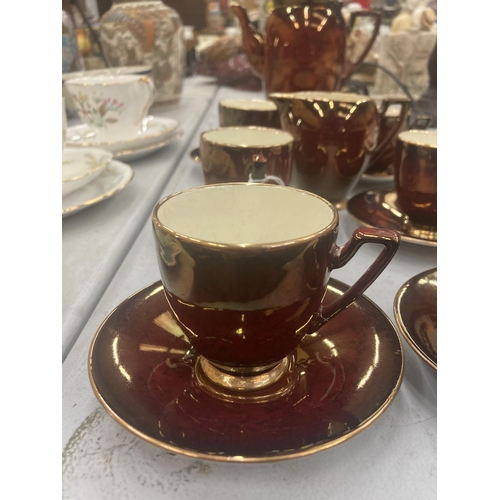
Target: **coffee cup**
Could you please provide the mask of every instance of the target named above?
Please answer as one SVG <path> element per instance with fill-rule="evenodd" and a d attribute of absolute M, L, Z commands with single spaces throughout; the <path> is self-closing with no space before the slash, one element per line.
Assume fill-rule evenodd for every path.
<path fill-rule="evenodd" d="M 143 130 L 145 118 L 155 96 L 155 90 L 153 81 L 150 77 L 143 75 L 102 75 L 98 76 L 77 78 L 66 81 L 65 85 L 72 97 L 80 118 L 95 132 L 96 137 L 103 141 L 128 139 L 140 134 Z"/>
<path fill-rule="evenodd" d="M 256 163 L 260 165 L 265 164 L 265 175 L 280 179 L 283 184 L 288 185 L 290 178 L 292 166 L 293 138 L 288 132 L 277 129 L 262 127 L 247 127 L 223 127 L 207 131 L 201 134 L 200 141 L 200 157 L 204 176 L 205 184 L 212 184 L 232 182 L 249 182 Z"/>
<path fill-rule="evenodd" d="M 279 114 L 275 103 L 269 100 L 231 99 L 226 99 L 219 102 L 219 123 L 221 127 L 238 126 L 255 126 L 281 129 Z"/>
<path fill-rule="evenodd" d="M 353 189 L 368 166 L 370 158 L 377 144 L 379 129 L 379 115 L 375 102 L 367 96 L 344 92 L 335 92 L 303 91 L 305 92 L 273 93 L 268 96 L 278 105 L 282 128 L 291 133 L 295 140 L 293 166 L 290 186 L 306 190 L 319 195 L 334 204 L 339 208 L 344 208 Z"/>
<path fill-rule="evenodd" d="M 314 194 L 286 186 L 276 186 L 265 184 L 230 183 L 197 187 L 177 192 L 158 202 L 152 216 L 157 256 L 166 299 L 179 325 L 199 357 L 195 377 L 204 389 L 228 399 L 235 397 L 255 397 L 272 398 L 283 392 L 294 366 L 294 352 L 305 334 L 313 334 L 336 314 L 340 313 L 367 289 L 386 267 L 398 250 L 400 235 L 396 231 L 371 228 L 358 228 L 343 246 L 336 245 L 340 217 L 334 205 Z M 322 303 L 331 271 L 346 265 L 362 245 L 368 243 L 382 244 L 382 250 L 373 263 L 349 289 L 333 303 Z"/>
<path fill-rule="evenodd" d="M 402 211 L 414 226 L 433 230 L 437 228 L 437 130 L 410 130 L 402 132 L 398 135 L 394 163 L 394 179 L 397 197 L 397 202 Z"/>

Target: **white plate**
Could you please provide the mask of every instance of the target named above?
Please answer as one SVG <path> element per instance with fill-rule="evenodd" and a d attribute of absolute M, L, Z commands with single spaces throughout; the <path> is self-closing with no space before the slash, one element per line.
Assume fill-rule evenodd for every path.
<path fill-rule="evenodd" d="M 184 133 L 180 126 L 179 122 L 171 118 L 162 118 L 150 116 L 145 119 L 143 129 L 133 136 L 128 139 L 113 141 L 102 141 L 95 137 L 95 133 L 85 123 L 67 128 L 67 146 L 85 148 L 91 147 L 104 149 L 113 153 L 114 158 L 125 159 L 130 159 L 132 154 L 135 157 L 144 156 L 162 147 L 178 138 Z"/>
<path fill-rule="evenodd" d="M 113 158 L 112 153 L 98 148 L 65 148 L 62 153 L 62 197 L 66 196 L 92 181 L 109 165 Z"/>
<path fill-rule="evenodd" d="M 128 164 L 113 160 L 96 179 L 70 194 L 62 199 L 62 218 L 69 216 L 110 197 L 116 194 L 124 188 L 132 179 L 134 175 L 133 169 Z"/>

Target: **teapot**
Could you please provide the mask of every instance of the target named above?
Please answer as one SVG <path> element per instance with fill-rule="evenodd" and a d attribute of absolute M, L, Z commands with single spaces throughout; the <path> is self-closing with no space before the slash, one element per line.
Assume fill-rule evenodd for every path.
<path fill-rule="evenodd" d="M 379 32 L 382 13 L 368 10 L 352 12 L 347 26 L 341 11 L 341 4 L 336 1 L 314 0 L 289 0 L 279 2 L 268 18 L 264 34 L 259 33 L 252 25 L 244 8 L 236 3 L 231 3 L 231 8 L 241 25 L 243 46 L 249 62 L 253 68 L 263 79 L 266 94 L 277 92 L 312 91 L 331 91 L 340 90 L 345 81 L 355 72 L 369 52 Z M 357 61 L 350 63 L 346 58 L 347 39 L 358 17 L 372 18 L 374 22 L 373 32 Z"/>

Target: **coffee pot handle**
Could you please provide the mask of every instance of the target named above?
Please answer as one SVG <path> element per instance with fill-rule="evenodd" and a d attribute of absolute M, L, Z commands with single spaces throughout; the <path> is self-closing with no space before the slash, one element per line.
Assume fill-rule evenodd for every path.
<path fill-rule="evenodd" d="M 383 141 L 378 144 L 377 145 L 371 159 L 373 163 L 380 152 L 385 150 L 386 146 L 393 141 L 394 137 L 401 128 L 401 122 L 406 120 L 412 104 L 410 100 L 405 98 L 398 99 L 396 98 L 387 98 L 382 101 L 381 108 L 379 112 L 380 116 L 384 116 L 391 105 L 396 104 L 402 105 L 399 113 L 394 124 L 387 134 Z"/>
<path fill-rule="evenodd" d="M 340 268 L 347 264 L 357 252 L 361 246 L 367 243 L 381 244 L 383 248 L 381 252 L 372 264 L 353 285 L 350 286 L 345 293 L 337 298 L 333 303 L 326 305 L 322 305 L 318 312 L 314 315 L 307 327 L 307 333 L 314 333 L 331 319 L 335 315 L 344 309 L 357 299 L 375 280 L 382 272 L 393 258 L 399 247 L 400 241 L 400 233 L 393 230 L 374 228 L 358 228 L 354 232 L 348 242 L 341 247 L 335 246 L 332 254 L 330 270 Z"/>
<path fill-rule="evenodd" d="M 343 73 L 342 82 L 345 82 L 357 69 L 366 57 L 373 45 L 379 33 L 382 20 L 382 15 L 380 11 L 364 10 L 351 12 L 348 28 L 348 33 L 350 34 L 358 17 L 364 17 L 373 18 L 375 23 L 372 34 L 364 50 L 358 59 L 358 60 L 353 63 L 351 68 L 345 75 Z"/>

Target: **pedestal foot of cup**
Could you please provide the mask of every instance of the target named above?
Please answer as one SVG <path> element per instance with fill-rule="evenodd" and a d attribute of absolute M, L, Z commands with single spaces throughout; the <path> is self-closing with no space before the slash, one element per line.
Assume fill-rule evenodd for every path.
<path fill-rule="evenodd" d="M 294 371 L 295 363 L 295 354 L 290 354 L 278 363 L 269 367 L 262 367 L 262 369 L 256 369 L 241 371 L 223 367 L 212 363 L 202 356 L 198 358 L 195 368 L 195 378 L 200 388 L 212 395 L 226 401 L 239 401 L 260 402 L 271 401 L 282 397 L 290 392 L 295 386 L 298 376 Z"/>

